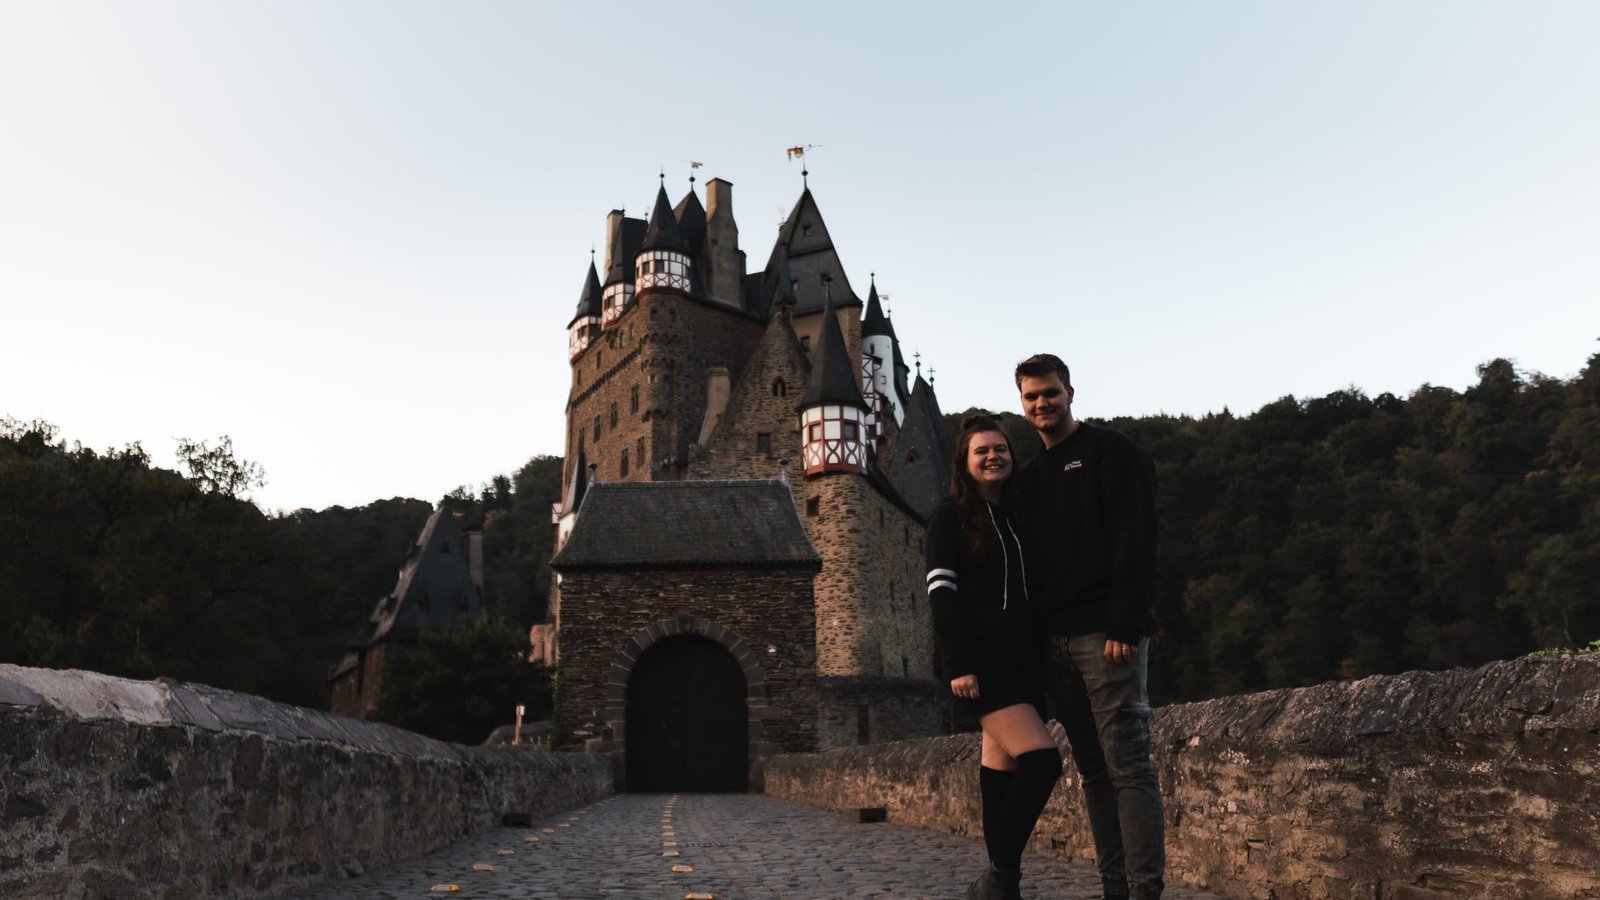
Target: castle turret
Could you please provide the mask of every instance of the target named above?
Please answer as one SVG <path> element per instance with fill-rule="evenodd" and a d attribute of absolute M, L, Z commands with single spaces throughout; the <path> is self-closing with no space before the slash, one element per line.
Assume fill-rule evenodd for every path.
<path fill-rule="evenodd" d="M 893 416 L 896 423 L 903 421 L 905 400 L 899 389 L 895 365 L 898 356 L 896 337 L 891 323 L 884 313 L 873 277 L 862 323 L 862 378 L 864 398 L 873 410 L 873 420 L 871 424 L 880 435 L 887 416 Z"/>
<path fill-rule="evenodd" d="M 635 274 L 636 296 L 649 291 L 670 290 L 687 295 L 692 293 L 691 259 L 663 184 L 659 191 L 641 250 L 636 258 Z"/>
<path fill-rule="evenodd" d="M 602 327 L 610 327 L 634 299 L 635 290 L 634 275 L 634 263 L 644 236 L 645 222 L 627 218 L 622 210 L 612 210 L 607 217 L 608 236 L 606 277 L 602 288 Z"/>
<path fill-rule="evenodd" d="M 812 370 L 804 398 L 797 406 L 800 416 L 804 470 L 807 476 L 839 471 L 865 474 L 869 452 L 866 427 L 869 410 L 859 390 L 856 368 L 849 357 L 836 316 L 830 303 L 823 310 L 818 342 L 814 350 Z"/>
<path fill-rule="evenodd" d="M 574 359 L 583 352 L 600 332 L 602 312 L 602 288 L 594 261 L 592 259 L 574 318 L 569 324 L 569 359 Z"/>

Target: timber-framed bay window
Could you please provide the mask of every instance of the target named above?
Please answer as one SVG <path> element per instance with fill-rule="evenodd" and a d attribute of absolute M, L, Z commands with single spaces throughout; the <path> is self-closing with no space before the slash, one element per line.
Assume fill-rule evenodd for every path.
<path fill-rule="evenodd" d="M 649 250 L 640 254 L 636 261 L 636 282 L 638 291 L 654 288 L 668 288 L 688 293 L 690 289 L 690 265 L 688 257 L 681 253 L 669 250 Z"/>
<path fill-rule="evenodd" d="M 632 304 L 635 292 L 634 285 L 627 282 L 618 282 L 606 286 L 603 290 L 602 297 L 602 305 L 603 313 L 602 326 L 607 327 L 613 324 L 627 307 Z"/>
<path fill-rule="evenodd" d="M 850 405 L 826 404 L 807 408 L 801 412 L 801 426 L 803 437 L 803 461 L 806 475 L 834 471 L 865 472 L 868 449 L 865 440 L 865 411 Z"/>

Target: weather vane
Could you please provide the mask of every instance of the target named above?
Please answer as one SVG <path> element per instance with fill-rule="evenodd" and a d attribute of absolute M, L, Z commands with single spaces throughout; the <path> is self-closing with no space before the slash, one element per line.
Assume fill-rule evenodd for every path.
<path fill-rule="evenodd" d="M 791 161 L 798 157 L 802 162 L 802 171 L 803 187 L 808 187 L 808 165 L 805 159 L 808 150 L 819 149 L 823 145 L 807 145 L 798 145 L 787 148 L 786 153 L 786 158 Z"/>

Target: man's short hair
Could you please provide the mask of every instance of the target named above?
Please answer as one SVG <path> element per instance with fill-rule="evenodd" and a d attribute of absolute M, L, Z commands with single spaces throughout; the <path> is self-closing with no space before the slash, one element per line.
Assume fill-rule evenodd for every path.
<path fill-rule="evenodd" d="M 1042 378 L 1058 374 L 1064 387 L 1071 388 L 1070 372 L 1066 363 L 1053 354 L 1044 353 L 1031 356 L 1017 364 L 1014 375 L 1018 388 L 1023 377 Z"/>

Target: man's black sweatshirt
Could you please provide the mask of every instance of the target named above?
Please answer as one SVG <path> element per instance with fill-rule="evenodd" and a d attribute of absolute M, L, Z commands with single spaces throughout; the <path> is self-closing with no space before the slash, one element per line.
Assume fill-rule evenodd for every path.
<path fill-rule="evenodd" d="M 1051 634 L 1073 636 L 1104 631 L 1108 638 L 1134 644 L 1157 629 L 1152 607 L 1155 590 L 1156 517 L 1154 468 L 1148 457 L 1122 433 L 1081 423 L 1062 443 L 1041 452 L 1020 474 L 1026 555 L 1029 562 L 1030 593 Z"/>

